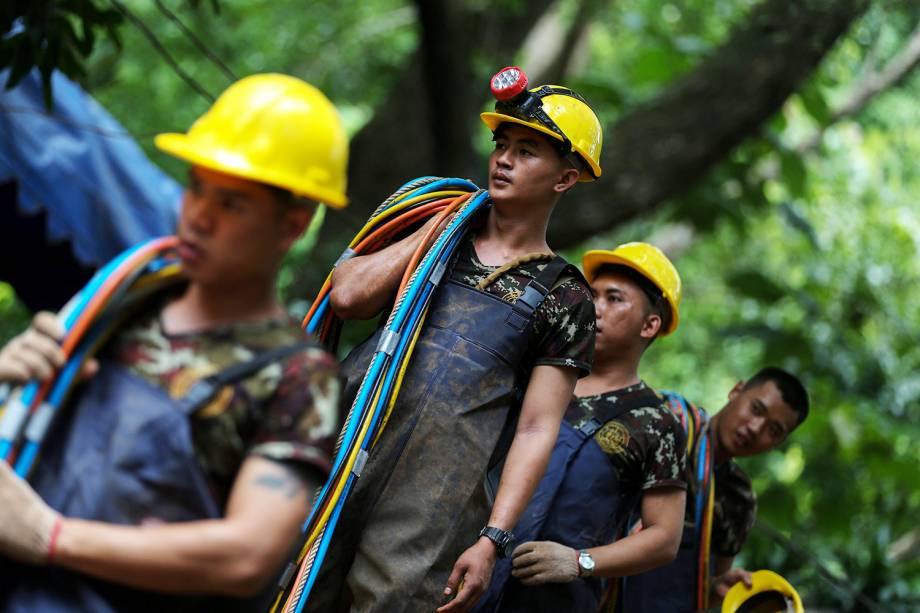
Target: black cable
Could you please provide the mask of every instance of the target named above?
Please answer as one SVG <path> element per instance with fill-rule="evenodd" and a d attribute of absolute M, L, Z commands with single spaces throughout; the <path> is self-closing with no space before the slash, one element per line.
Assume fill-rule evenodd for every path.
<path fill-rule="evenodd" d="M 239 79 L 228 66 L 212 51 L 205 45 L 203 41 L 188 28 L 175 13 L 165 6 L 161 0 L 155 0 L 156 7 L 180 29 L 183 33 L 193 44 L 196 48 L 216 65 L 231 82 L 235 82 Z"/>
<path fill-rule="evenodd" d="M 109 0 L 110 3 L 144 35 L 157 52 L 160 54 L 178 76 L 188 85 L 211 104 L 215 101 L 215 97 L 206 90 L 192 77 L 182 69 L 169 53 L 165 47 L 143 21 L 131 12 L 118 0 Z"/>

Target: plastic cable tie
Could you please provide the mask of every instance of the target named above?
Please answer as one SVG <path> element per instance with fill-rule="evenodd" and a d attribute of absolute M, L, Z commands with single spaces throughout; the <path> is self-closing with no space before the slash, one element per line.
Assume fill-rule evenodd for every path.
<path fill-rule="evenodd" d="M 0 419 L 0 439 L 12 441 L 16 439 L 21 429 L 21 425 L 25 422 L 28 415 L 28 408 L 17 395 L 9 401 L 6 408 L 2 419 Z"/>
<path fill-rule="evenodd" d="M 362 449 L 358 452 L 352 472 L 356 477 L 360 477 L 369 455 L 367 451 Z"/>
<path fill-rule="evenodd" d="M 389 330 L 385 330 L 381 336 L 377 346 L 376 351 L 385 353 L 385 355 L 392 356 L 398 344 L 401 335 L 397 332 Z"/>
<path fill-rule="evenodd" d="M 25 432 L 25 436 L 27 440 L 35 442 L 40 442 L 44 437 L 55 413 L 53 405 L 49 403 L 42 403 L 39 407 L 33 414 L 28 424 Z"/>
<path fill-rule="evenodd" d="M 278 582 L 277 586 L 282 589 L 286 587 L 292 578 L 297 569 L 297 565 L 293 562 L 289 562 L 286 567 L 281 577 Z"/>
<path fill-rule="evenodd" d="M 435 267 L 429 278 L 429 280 L 432 284 L 436 286 L 440 283 L 446 270 L 446 265 L 442 262 L 438 262 Z"/>
<path fill-rule="evenodd" d="M 357 253 L 353 248 L 347 248 L 339 257 L 334 264 L 334 267 L 338 267 L 339 265 L 355 256 Z"/>

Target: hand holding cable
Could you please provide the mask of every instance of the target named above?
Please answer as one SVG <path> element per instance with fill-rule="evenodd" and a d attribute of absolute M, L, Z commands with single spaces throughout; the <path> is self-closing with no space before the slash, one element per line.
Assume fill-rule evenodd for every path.
<path fill-rule="evenodd" d="M 0 381 L 21 384 L 33 379 L 45 381 L 53 376 L 56 371 L 64 365 L 66 357 L 59 344 L 64 332 L 63 328 L 55 315 L 49 312 L 39 312 L 35 316 L 30 327 L 25 331 L 12 339 L 0 351 Z"/>
<path fill-rule="evenodd" d="M 0 554 L 25 563 L 34 564 L 49 563 L 53 559 L 56 540 L 61 527 L 61 516 L 50 508 L 31 488 L 27 483 L 13 473 L 12 469 L 5 463 L 0 462 Z"/>
<path fill-rule="evenodd" d="M 578 553 L 575 549 L 552 541 L 531 541 L 517 547 L 512 555 L 513 563 L 512 575 L 526 585 L 537 585 L 547 583 L 568 583 L 575 580 L 579 576 Z"/>

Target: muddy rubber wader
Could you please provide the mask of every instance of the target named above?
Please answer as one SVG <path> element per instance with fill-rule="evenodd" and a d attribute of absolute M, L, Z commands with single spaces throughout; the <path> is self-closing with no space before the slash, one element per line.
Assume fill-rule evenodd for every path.
<path fill-rule="evenodd" d="M 521 398 L 532 367 L 532 315 L 561 276 L 582 279 L 578 270 L 556 256 L 528 286 L 514 304 L 450 279 L 437 290 L 392 414 L 344 508 L 343 515 L 306 610 L 316 613 L 333 611 L 392 612 L 421 611 L 429 613 L 444 601 L 443 590 L 455 562 L 462 552 L 474 544 L 491 511 L 484 484 L 487 469 L 502 460 L 512 440 Z M 347 356 L 342 369 L 348 380 L 343 397 L 350 404 L 378 342 L 380 330 Z"/>
<path fill-rule="evenodd" d="M 659 405 L 662 399 L 650 389 L 646 388 L 624 396 L 612 405 L 605 405 L 605 411 L 577 427 L 571 424 L 581 422 L 577 403 L 570 404 L 546 472 L 529 504 L 513 531 L 517 545 L 530 541 L 554 541 L 578 550 L 606 545 L 614 541 L 639 500 L 640 492 L 623 490 L 620 486 L 617 472 L 609 457 L 594 440 L 593 435 L 607 423 L 633 409 Z M 476 613 L 516 613 L 539 612 L 596 613 L 604 588 L 604 580 L 598 577 L 580 577 L 569 583 L 525 586 L 511 576 L 512 560 L 505 558 L 497 561 L 487 592 L 474 609 Z"/>
<path fill-rule="evenodd" d="M 223 387 L 254 373 L 269 364 L 316 344 L 305 342 L 264 353 L 197 382 L 183 399 L 175 399 L 118 363 L 104 360 L 99 371 L 81 391 L 78 402 L 54 426 L 30 482 L 44 500 L 65 516 L 125 525 L 138 525 L 146 521 L 181 522 L 221 517 L 221 511 L 208 485 L 192 444 L 190 416 L 210 402 Z M 33 612 L 155 612 L 264 610 L 261 597 L 252 601 L 213 597 L 175 596 L 129 588 L 57 567 L 37 567 L 0 563 L 0 611 L 20 613 Z"/>

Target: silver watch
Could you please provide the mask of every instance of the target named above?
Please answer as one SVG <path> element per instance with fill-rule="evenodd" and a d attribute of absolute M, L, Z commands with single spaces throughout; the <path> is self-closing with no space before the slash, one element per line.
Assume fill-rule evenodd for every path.
<path fill-rule="evenodd" d="M 595 561 L 591 555 L 585 550 L 580 550 L 578 554 L 579 576 L 587 577 L 593 574 L 595 567 Z"/>

